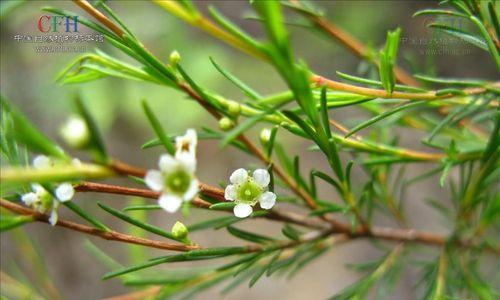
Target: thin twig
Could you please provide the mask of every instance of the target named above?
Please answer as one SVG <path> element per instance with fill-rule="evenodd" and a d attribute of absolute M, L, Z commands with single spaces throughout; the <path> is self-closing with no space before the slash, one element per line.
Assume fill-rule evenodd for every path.
<path fill-rule="evenodd" d="M 137 291 L 130 293 L 105 298 L 102 300 L 129 300 L 146 299 L 155 295 L 162 289 L 158 286 L 154 286 L 143 290 Z"/>
<path fill-rule="evenodd" d="M 73 2 L 87 12 L 98 20 L 102 23 L 117 35 L 120 37 L 122 37 L 124 33 L 123 31 L 108 18 L 102 13 L 93 7 L 88 1 L 84 0 L 73 0 Z"/>
<path fill-rule="evenodd" d="M 450 241 L 446 236 L 433 233 L 411 229 L 402 229 L 379 227 L 371 227 L 370 231 L 362 230 L 352 233 L 348 227 L 345 232 L 333 227 L 313 232 L 309 234 L 305 238 L 298 241 L 286 242 L 275 245 L 276 249 L 280 249 L 292 247 L 305 242 L 335 234 L 343 234 L 347 239 L 370 238 L 402 242 L 414 242 L 441 247 Z M 61 227 L 87 234 L 99 237 L 103 239 L 135 244 L 159 249 L 177 251 L 189 251 L 202 248 L 200 246 L 194 245 L 190 245 L 174 244 L 137 237 L 113 231 L 104 231 L 88 226 L 61 219 L 59 219 L 56 225 Z M 0 206 L 14 213 L 33 216 L 36 221 L 48 223 L 50 216 L 0 198 Z M 257 252 L 263 250 L 262 246 L 256 245 L 247 245 L 244 253 Z M 474 247 L 478 245 L 468 240 L 463 241 L 457 240 L 453 242 L 462 247 Z M 500 254 L 500 248 L 489 245 L 485 245 L 485 250 L 495 254 Z"/>
<path fill-rule="evenodd" d="M 346 224 L 340 223 L 340 226 L 329 229 L 322 228 L 320 223 L 315 222 L 300 215 L 287 212 L 271 211 L 265 218 L 297 224 L 308 227 L 329 230 L 333 233 L 338 233 L 347 234 L 351 239 L 360 238 L 373 238 L 387 240 L 397 241 L 414 242 L 438 246 L 442 246 L 449 240 L 446 236 L 439 234 L 412 229 L 404 229 L 384 227 L 372 226 L 369 231 L 362 229 L 352 233 L 350 226 Z M 81 192 L 97 192 L 139 196 L 147 198 L 157 199 L 159 194 L 153 191 L 129 188 L 98 183 L 84 182 L 74 188 Z M 459 245 L 466 247 L 475 245 L 468 241 L 457 241 Z M 195 202 L 194 204 L 202 208 L 207 208 L 205 205 L 199 206 Z M 500 251 L 500 249 L 491 248 L 495 252 Z"/>
<path fill-rule="evenodd" d="M 450 98 L 456 96 L 456 95 L 450 93 L 442 95 L 436 95 L 437 91 L 431 91 L 416 93 L 395 91 L 389 94 L 386 90 L 363 87 L 335 81 L 319 75 L 312 75 L 311 80 L 319 87 L 326 85 L 331 89 L 338 91 L 342 91 L 349 92 L 361 95 L 376 97 L 380 98 L 395 99 L 420 100 L 437 100 Z M 471 95 L 483 93 L 488 90 L 484 88 L 469 88 L 461 90 L 467 95 Z M 492 87 L 496 88 L 500 87 L 500 82 L 496 82 L 491 84 Z"/>
<path fill-rule="evenodd" d="M 307 13 L 302 14 L 307 17 L 320 29 L 326 33 L 331 37 L 338 41 L 359 58 L 364 59 L 368 59 L 370 55 L 370 52 L 366 46 L 353 36 L 332 22 L 320 16 Z M 419 82 L 414 79 L 410 74 L 398 66 L 394 66 L 394 71 L 396 79 L 403 84 L 413 86 L 420 86 Z M 290 2 L 299 7 L 301 7 L 301 2 L 294 0 L 290 0 Z M 379 60 L 372 60 L 377 66 L 380 64 Z M 299 8 L 296 12 L 303 13 Z"/>
<path fill-rule="evenodd" d="M 75 187 L 75 190 L 79 192 L 88 192 L 105 193 L 122 195 L 135 196 L 152 199 L 158 199 L 161 193 L 150 190 L 126 187 L 101 183 L 87 182 L 82 182 Z M 272 210 L 267 214 L 262 217 L 264 218 L 282 222 L 286 222 L 311 228 L 320 229 L 326 228 L 322 222 L 307 218 L 295 213 Z M 208 209 L 211 205 L 210 203 L 197 197 L 190 202 L 198 208 Z M 208 196 L 212 193 L 216 193 L 219 194 L 224 191 L 204 184 L 200 185 L 201 193 L 209 191 L 209 193 L 204 195 Z M 223 197 L 221 198 L 214 198 L 220 201 L 226 201 Z"/>
<path fill-rule="evenodd" d="M 200 249 L 200 246 L 192 245 L 175 244 L 159 241 L 142 238 L 129 235 L 114 231 L 103 231 L 96 228 L 73 222 L 61 219 L 59 219 L 55 226 L 63 227 L 75 231 L 99 237 L 103 239 L 135 244 L 159 249 L 177 251 L 189 251 L 191 250 Z M 0 199 L 0 206 L 18 214 L 33 216 L 35 220 L 46 223 L 49 223 L 50 216 L 48 214 L 40 213 L 36 211 L 14 203 L 1 198 Z"/>

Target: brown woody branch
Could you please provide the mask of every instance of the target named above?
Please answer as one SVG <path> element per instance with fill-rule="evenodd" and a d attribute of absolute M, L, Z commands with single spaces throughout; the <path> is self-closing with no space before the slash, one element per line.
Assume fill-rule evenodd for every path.
<path fill-rule="evenodd" d="M 317 205 L 309 194 L 308 194 L 290 177 L 280 168 L 273 164 L 272 164 L 274 172 L 291 188 L 294 193 L 306 201 L 306 202 L 310 208 L 315 209 Z M 118 173 L 124 175 L 131 175 L 139 177 L 144 177 L 146 173 L 146 170 L 115 160 L 109 165 Z M 223 190 L 203 183 L 200 183 L 199 187 L 202 194 L 221 201 L 225 201 L 224 192 Z M 261 160 L 266 164 L 271 164 L 271 161 L 243 135 L 240 135 L 239 139 Z M 326 216 L 322 216 L 321 218 L 332 226 L 342 230 L 349 230 L 349 226 Z M 273 212 L 272 214 L 276 219 L 284 216 L 276 217 L 277 212 Z M 314 224 L 314 226 L 310 226 L 311 224 L 305 226 L 318 228 L 318 224 Z M 295 223 L 299 220 L 294 219 L 293 223 Z M 290 217 L 290 221 L 295 218 Z"/>
<path fill-rule="evenodd" d="M 349 225 L 343 224 L 338 227 L 334 227 L 330 229 L 325 229 L 320 222 L 316 222 L 301 215 L 288 212 L 271 211 L 271 213 L 264 216 L 264 218 L 301 225 L 308 227 L 320 229 L 327 231 L 331 234 L 344 234 L 351 239 L 362 238 L 371 238 L 394 241 L 405 242 L 414 242 L 437 246 L 444 246 L 448 241 L 448 237 L 443 235 L 429 232 L 412 229 L 403 229 L 374 226 L 369 229 L 371 230 L 361 229 L 353 233 Z M 158 199 L 159 193 L 153 191 L 89 182 L 84 182 L 74 188 L 81 192 L 97 192 L 138 196 L 154 199 Z M 456 241 L 459 245 L 464 247 L 477 246 L 470 241 Z M 197 201 L 194 201 L 193 204 L 202 208 L 208 208 L 210 204 L 208 206 Z M 492 248 L 488 250 L 499 253 L 500 249 Z M 200 201 L 208 203 L 200 199 Z"/>
<path fill-rule="evenodd" d="M 126 187 L 99 183 L 89 182 L 83 182 L 76 186 L 75 185 L 75 190 L 81 192 L 88 192 L 105 193 L 122 195 L 135 196 L 152 199 L 158 199 L 161 193 L 150 190 Z M 324 229 L 325 227 L 322 222 L 307 218 L 295 213 L 272 210 L 269 213 L 263 216 L 264 218 L 276 221 L 285 222 L 307 227 L 318 229 Z M 201 193 L 212 198 L 212 195 L 218 195 L 224 191 L 204 184 L 200 184 L 200 189 Z M 207 209 L 212 205 L 210 203 L 199 198 L 194 198 L 191 203 L 197 207 Z M 213 197 L 215 199 L 222 201 L 226 201 L 223 196 L 221 197 Z"/>
<path fill-rule="evenodd" d="M 177 251 L 188 251 L 198 249 L 200 249 L 200 246 L 192 245 L 175 244 L 159 241 L 142 238 L 129 235 L 114 231 L 105 231 L 81 224 L 61 219 L 60 218 L 55 226 L 63 227 L 75 231 L 99 237 L 103 239 L 145 246 L 159 249 Z M 33 216 L 35 220 L 46 223 L 49 223 L 50 216 L 11 202 L 4 199 L 0 198 L 0 206 L 1 206 L 10 211 L 22 215 L 26 215 Z"/>

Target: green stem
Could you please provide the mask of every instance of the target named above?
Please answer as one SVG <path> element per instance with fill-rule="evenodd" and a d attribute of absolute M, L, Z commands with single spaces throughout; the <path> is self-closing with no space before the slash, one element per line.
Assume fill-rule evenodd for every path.
<path fill-rule="evenodd" d="M 70 165 L 59 168 L 59 167 L 44 169 L 25 168 L 17 167 L 4 168 L 1 173 L 0 177 L 2 186 L 20 184 L 27 184 L 32 182 L 45 183 L 43 182 L 65 181 L 69 181 L 83 179 L 93 179 L 109 177 L 115 175 L 115 172 L 109 168 L 99 165 L 87 164 L 83 164 L 79 166 Z"/>

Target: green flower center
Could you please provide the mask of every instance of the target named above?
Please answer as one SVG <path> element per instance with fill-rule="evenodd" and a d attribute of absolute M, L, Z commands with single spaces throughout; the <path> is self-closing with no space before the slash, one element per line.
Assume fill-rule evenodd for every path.
<path fill-rule="evenodd" d="M 165 185 L 169 191 L 170 191 L 177 194 L 182 194 L 186 192 L 191 184 L 192 176 L 184 170 L 183 169 L 179 169 L 175 171 L 170 173 L 168 173 L 165 177 Z"/>
<path fill-rule="evenodd" d="M 256 203 L 257 202 L 259 197 L 262 193 L 262 188 L 256 184 L 253 180 L 249 180 L 237 186 L 237 200 L 238 202 L 252 205 Z"/>
<path fill-rule="evenodd" d="M 44 213 L 45 212 L 52 208 L 54 200 L 55 201 L 56 201 L 48 192 L 44 192 L 39 195 L 40 197 L 41 209 Z"/>

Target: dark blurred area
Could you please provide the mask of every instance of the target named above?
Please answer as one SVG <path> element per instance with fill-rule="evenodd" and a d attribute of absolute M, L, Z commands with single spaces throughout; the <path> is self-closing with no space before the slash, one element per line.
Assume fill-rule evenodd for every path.
<path fill-rule="evenodd" d="M 96 119 L 105 137 L 109 151 L 114 157 L 132 164 L 149 168 L 156 167 L 159 148 L 140 150 L 141 145 L 155 136 L 140 107 L 140 99 L 146 98 L 169 132 L 183 133 L 186 128 L 217 127 L 217 123 L 202 108 L 179 92 L 147 83 L 114 78 L 106 78 L 83 84 L 61 86 L 53 81 L 57 74 L 81 53 L 37 53 L 32 43 L 18 42 L 14 36 L 22 34 L 38 35 L 37 22 L 44 6 L 54 6 L 85 15 L 77 6 L 68 1 L 26 1 L 8 9 L 2 1 L 0 85 L 2 94 L 13 102 L 44 132 L 60 142 L 59 129 L 73 109 L 71 99 L 79 94 Z M 438 6 L 436 2 L 424 1 L 315 1 L 314 5 L 324 10 L 326 17 L 376 51 L 385 43 L 386 31 L 401 27 L 404 40 L 401 45 L 400 65 L 407 70 L 446 77 L 474 77 L 497 80 L 496 68 L 485 51 L 459 41 L 438 43 L 439 52 L 429 53 L 425 42 L 434 34 L 425 25 L 431 21 L 426 17 L 412 18 L 413 13 L 419 9 Z M 170 52 L 176 50 L 182 55 L 182 64 L 197 82 L 231 99 L 243 99 L 242 94 L 216 70 L 209 61 L 210 57 L 264 95 L 282 91 L 287 88 L 273 68 L 264 62 L 255 60 L 176 18 L 149 1 L 106 1 L 109 5 L 152 52 L 166 62 Z M 133 291 L 122 286 L 118 280 L 101 281 L 100 276 L 108 271 L 83 248 L 85 236 L 43 224 L 30 224 L 26 230 L 39 247 L 56 286 L 65 299 L 98 299 Z M 344 267 L 348 263 L 374 259 L 382 252 L 368 241 L 360 240 L 340 245 L 288 281 L 283 278 L 264 278 L 251 290 L 244 284 L 224 298 L 231 299 L 325 299 L 352 282 L 361 275 Z M 365 68 L 358 58 L 324 34 L 299 26 L 289 26 L 296 55 L 305 60 L 314 72 L 330 78 L 337 78 L 335 71 L 357 74 Z M 258 165 L 256 161 L 230 148 L 220 149 L 217 141 L 202 141 L 199 146 L 198 176 L 202 181 L 214 184 L 227 179 L 231 171 L 238 167 Z M 425 197 L 440 195 L 445 199 L 449 196 L 439 186 L 435 177 L 409 188 L 405 209 L 410 225 L 422 229 L 445 233 L 449 230 L 443 219 L 424 202 Z M 258 21 L 243 18 L 252 14 L 248 1 L 193 1 L 205 11 L 209 5 L 213 5 L 250 33 L 258 37 L 264 36 Z M 126 230 L 122 223 L 98 209 L 96 200 L 121 209 L 129 201 L 124 197 L 93 194 L 76 196 L 77 204 L 95 212 L 98 217 L 118 230 Z M 14 260 L 29 275 L 31 264 L 23 260 L 23 252 L 18 249 L 11 234 L 2 234 L 1 239 L 1 262 L 3 271 L 8 271 Z M 293 154 L 301 154 L 303 173 L 313 167 L 323 168 L 322 156 L 306 151 L 308 144 L 287 134 L 279 135 Z M 194 210 L 189 217 L 148 211 L 150 222 L 168 230 L 178 218 L 187 224 L 221 214 Z M 392 299 L 416 299 L 414 288 L 419 274 L 409 265 Z M 236 245 L 240 243 L 223 231 L 193 234 L 194 241 L 207 246 Z M 128 248 L 123 244 L 92 239 L 97 246 L 126 266 Z M 261 220 L 241 223 L 241 227 L 268 234 L 280 234 L 280 225 Z M 332 114 L 349 127 L 368 115 L 351 107 Z M 83 44 L 85 52 L 92 52 L 95 48 L 130 61 L 105 41 L 102 43 L 91 42 Z M 402 145 L 419 149 L 425 148 L 417 141 L 418 134 L 402 134 Z M 413 176 L 430 169 L 429 165 L 414 165 L 405 172 Z M 200 295 L 200 299 L 219 298 L 216 288 Z M 397 226 L 386 216 L 378 216 L 376 223 Z M 361 171 L 355 170 L 354 182 L 362 186 L 364 178 Z M 77 218 L 61 208 L 60 215 L 73 220 Z M 320 190 L 324 198 L 333 195 L 333 191 L 325 188 Z M 147 251 L 148 258 L 161 255 L 161 251 Z M 250 132 L 250 137 L 257 141 L 259 130 Z M 76 152 L 74 156 L 86 159 L 85 154 Z M 291 21 L 298 15 L 288 12 Z M 459 49 L 453 54 L 448 53 L 449 49 Z M 412 43 L 416 38 L 425 41 Z M 436 255 L 431 248 L 428 255 Z M 130 183 L 124 180 L 112 182 Z"/>

